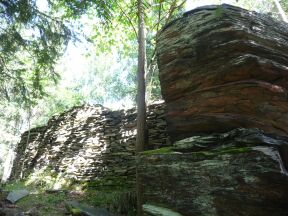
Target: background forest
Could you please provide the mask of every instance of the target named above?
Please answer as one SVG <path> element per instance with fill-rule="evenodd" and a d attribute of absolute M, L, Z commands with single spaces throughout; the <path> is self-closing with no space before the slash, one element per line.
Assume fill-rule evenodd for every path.
<path fill-rule="evenodd" d="M 0 0 L 0 16 L 1 22 L 0 35 L 1 39 L 0 46 L 1 51 L 0 58 L 0 98 L 0 106 L 2 111 L 0 115 L 0 132 L 1 136 L 0 147 L 0 176 L 2 175 L 4 162 L 13 156 L 13 150 L 22 133 L 29 128 L 46 124 L 51 116 L 56 115 L 74 106 L 85 104 L 101 104 L 112 109 L 128 108 L 135 105 L 137 88 L 136 78 L 138 53 L 137 48 L 137 1 L 132 0 L 114 1 L 89 0 L 91 1 L 65 0 Z M 287 21 L 286 14 L 288 14 L 288 0 L 210 0 L 205 1 L 193 0 L 145 0 L 144 5 L 146 33 L 147 68 L 146 79 L 147 90 L 146 99 L 148 104 L 161 98 L 155 50 L 158 31 L 171 20 L 180 16 L 186 11 L 202 5 L 227 3 L 270 15 L 275 19 Z"/>

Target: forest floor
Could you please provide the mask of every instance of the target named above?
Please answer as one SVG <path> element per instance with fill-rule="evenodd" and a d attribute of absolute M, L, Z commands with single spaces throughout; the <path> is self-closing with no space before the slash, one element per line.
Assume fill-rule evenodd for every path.
<path fill-rule="evenodd" d="M 88 209 L 92 209 L 103 212 L 100 216 L 124 215 L 126 216 L 135 214 L 131 210 L 131 205 L 126 203 L 129 199 L 131 191 L 124 191 L 121 189 L 107 189 L 71 190 L 45 190 L 38 186 L 28 186 L 21 182 L 17 183 L 10 183 L 3 186 L 0 192 L 0 216 L 20 215 L 41 216 L 50 216 L 73 215 L 89 215 L 87 214 L 81 214 L 79 207 L 71 207 L 68 202 L 76 202 Z M 9 203 L 6 199 L 9 192 L 19 190 L 24 189 L 29 191 L 29 195 L 22 198 L 14 204 Z M 111 212 L 118 212 L 115 214 L 108 213 L 108 209 Z"/>

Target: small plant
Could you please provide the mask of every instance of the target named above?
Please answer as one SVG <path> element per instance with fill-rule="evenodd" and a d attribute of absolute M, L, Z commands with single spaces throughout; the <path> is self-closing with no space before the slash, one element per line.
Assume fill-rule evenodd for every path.
<path fill-rule="evenodd" d="M 220 6 L 216 8 L 215 13 L 215 17 L 216 19 L 220 19 L 223 15 L 224 11 L 223 13 L 223 8 L 221 8 Z"/>
<path fill-rule="evenodd" d="M 54 189 L 67 188 L 71 185 L 72 181 L 63 177 L 61 174 L 57 173 L 50 168 L 48 167 L 43 168 L 43 169 L 36 171 L 27 178 L 26 183 L 28 185 L 34 185 L 39 187 L 43 189 Z"/>
<path fill-rule="evenodd" d="M 66 210 L 63 206 L 64 200 L 65 202 L 68 198 L 69 200 L 69 195 L 63 192 L 53 194 L 49 194 L 41 187 L 33 185 L 32 184 L 28 185 L 27 182 L 22 181 L 18 181 L 16 182 L 8 183 L 4 186 L 4 190 L 7 191 L 11 191 L 15 190 L 24 189 L 24 188 L 30 191 L 30 195 L 25 197 L 17 202 L 17 205 L 19 209 L 24 212 L 29 212 L 33 209 L 38 212 L 37 213 L 37 214 L 43 216 L 60 215 L 64 215 L 66 211 Z"/>
<path fill-rule="evenodd" d="M 136 207 L 136 194 L 134 191 L 125 189 L 112 189 L 112 187 L 110 191 L 110 189 L 102 190 L 87 190 L 84 197 L 85 197 L 82 201 L 91 205 L 104 207 L 110 210 L 110 211 L 118 214 L 130 216 L 135 215 Z"/>
<path fill-rule="evenodd" d="M 69 211 L 71 211 L 72 215 L 81 215 L 81 210 L 78 208 L 73 208 Z"/>
<path fill-rule="evenodd" d="M 65 203 L 72 200 L 76 200 L 81 203 L 96 207 L 103 207 L 107 209 L 112 213 L 117 215 L 134 216 L 136 211 L 136 194 L 134 190 L 127 186 L 114 185 L 104 186 L 96 180 L 94 187 L 86 185 L 86 186 L 85 190 L 83 189 L 84 185 L 80 182 L 73 182 L 74 184 L 66 188 L 68 190 L 61 190 L 54 192 L 53 188 L 57 179 L 53 173 L 42 171 L 32 176 L 26 181 L 20 181 L 6 184 L 4 190 L 11 191 L 25 188 L 31 192 L 31 194 L 17 202 L 18 207 L 25 212 L 29 212 L 34 207 L 36 207 L 37 214 L 42 216 L 59 215 L 65 215 L 67 211 Z M 76 208 L 71 211 L 69 210 L 73 215 L 79 215 L 79 209 Z M 118 179 L 118 183 L 125 183 L 124 179 Z M 78 185 L 82 190 L 78 191 L 74 190 Z M 49 177 L 48 181 L 45 183 L 47 176 Z"/>

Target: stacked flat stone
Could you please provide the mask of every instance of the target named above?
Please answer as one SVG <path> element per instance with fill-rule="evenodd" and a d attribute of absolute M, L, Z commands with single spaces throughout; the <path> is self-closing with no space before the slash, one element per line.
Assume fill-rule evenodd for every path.
<path fill-rule="evenodd" d="M 87 106 L 75 107 L 69 111 L 56 116 L 49 120 L 47 126 L 40 127 L 32 129 L 24 133 L 16 150 L 16 157 L 12 172 L 12 178 L 17 179 L 21 177 L 25 178 L 37 171 L 48 169 L 57 173 L 61 173 L 64 178 L 85 181 L 104 178 L 110 180 L 121 177 L 133 183 L 135 171 L 134 150 L 136 139 L 136 109 L 113 111 L 99 105 L 95 106 Z M 166 133 L 166 124 L 163 103 L 156 103 L 148 107 L 147 116 L 147 124 L 149 132 L 148 145 L 150 149 L 169 145 L 169 141 Z"/>

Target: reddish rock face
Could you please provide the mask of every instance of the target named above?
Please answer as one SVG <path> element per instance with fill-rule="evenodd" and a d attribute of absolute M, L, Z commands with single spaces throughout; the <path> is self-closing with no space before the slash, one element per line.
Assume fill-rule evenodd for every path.
<path fill-rule="evenodd" d="M 288 24 L 277 22 L 270 17 L 227 5 L 202 7 L 187 13 L 181 18 L 166 26 L 160 34 L 157 43 L 157 51 L 162 93 L 167 105 L 167 119 L 170 135 L 175 141 L 197 134 L 216 132 L 225 132 L 235 128 L 259 128 L 267 132 L 288 136 L 288 103 L 287 99 L 288 77 Z"/>

